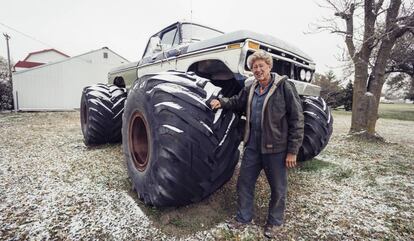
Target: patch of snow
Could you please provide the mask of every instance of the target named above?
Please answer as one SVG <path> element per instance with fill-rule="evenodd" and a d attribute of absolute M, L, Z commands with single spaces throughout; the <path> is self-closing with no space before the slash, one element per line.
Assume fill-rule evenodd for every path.
<path fill-rule="evenodd" d="M 178 133 L 183 133 L 184 131 L 176 127 L 170 125 L 164 124 L 163 126 L 174 131 Z"/>
<path fill-rule="evenodd" d="M 156 86 L 152 89 L 146 92 L 149 94 L 153 92 L 155 90 L 159 90 L 170 93 L 180 93 L 186 95 L 204 106 L 208 108 L 209 108 L 205 103 L 205 101 L 201 98 L 190 91 L 186 88 L 182 86 L 174 84 L 168 83 L 163 83 Z"/>
<path fill-rule="evenodd" d="M 154 106 L 157 107 L 162 105 L 171 107 L 178 110 L 182 109 L 182 105 L 181 107 L 179 104 L 172 102 L 162 102 L 158 103 Z"/>
<path fill-rule="evenodd" d="M 305 100 L 305 102 L 313 106 L 318 109 L 323 113 L 325 112 L 325 111 L 315 104 L 313 102 Z"/>
<path fill-rule="evenodd" d="M 198 88 L 195 81 L 192 81 L 187 78 L 172 74 L 171 73 L 171 72 L 167 74 L 158 74 L 153 77 L 155 79 L 166 81 L 168 83 L 172 83 L 189 87 Z"/>
<path fill-rule="evenodd" d="M 201 82 L 205 82 L 205 85 L 203 89 L 206 93 L 206 98 L 205 96 L 204 101 L 208 100 L 211 96 L 218 96 L 219 92 L 221 91 L 221 87 L 216 86 L 212 84 L 209 80 L 201 77 L 195 76 L 188 76 L 193 79 L 191 80 L 185 77 L 182 77 L 175 73 L 173 75 L 172 72 L 164 72 L 166 73 L 161 73 L 153 77 L 155 79 L 163 80 L 169 83 L 185 86 L 185 87 L 200 88 L 197 84 Z"/>
<path fill-rule="evenodd" d="M 318 115 L 314 113 L 309 111 L 305 111 L 303 112 L 309 114 L 313 116 L 317 116 Z"/>
<path fill-rule="evenodd" d="M 222 108 L 221 108 L 217 110 L 215 114 L 213 124 L 215 124 L 218 120 L 220 117 L 222 113 Z"/>
<path fill-rule="evenodd" d="M 97 98 L 105 100 L 110 102 L 111 101 L 109 97 L 102 93 L 98 91 L 94 91 L 96 90 L 92 91 L 91 91 L 87 93 L 87 95 L 91 95 Z"/>
<path fill-rule="evenodd" d="M 233 112 L 231 120 L 226 130 L 225 134 L 219 144 L 220 147 L 224 142 L 227 136 L 233 122 L 235 118 L 235 114 Z"/>
<path fill-rule="evenodd" d="M 206 124 L 202 121 L 199 122 L 211 133 L 213 133 L 212 129 Z"/>
<path fill-rule="evenodd" d="M 112 110 L 105 105 L 104 105 L 100 99 L 90 99 L 89 101 L 93 103 L 98 106 L 102 107 L 108 111 L 108 112 L 112 113 Z M 90 109 L 94 109 L 94 110 L 102 115 L 103 115 L 100 111 L 94 108 L 90 108 Z"/>

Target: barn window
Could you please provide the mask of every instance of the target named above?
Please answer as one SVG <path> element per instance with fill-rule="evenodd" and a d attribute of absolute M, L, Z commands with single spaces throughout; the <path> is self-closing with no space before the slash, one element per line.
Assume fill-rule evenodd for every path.
<path fill-rule="evenodd" d="M 103 53 L 103 58 L 107 59 L 108 57 L 108 53 L 106 52 Z"/>

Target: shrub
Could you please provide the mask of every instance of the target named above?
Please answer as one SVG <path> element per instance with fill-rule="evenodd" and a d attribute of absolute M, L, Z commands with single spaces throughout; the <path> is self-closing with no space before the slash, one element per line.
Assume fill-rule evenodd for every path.
<path fill-rule="evenodd" d="M 344 109 L 347 111 L 352 111 L 352 107 L 353 91 L 353 85 L 351 81 L 349 81 L 346 87 L 343 91 L 344 91 L 342 103 L 344 105 Z"/>
<path fill-rule="evenodd" d="M 13 102 L 12 87 L 10 81 L 6 80 L 0 80 L 0 110 L 9 110 L 13 109 Z"/>

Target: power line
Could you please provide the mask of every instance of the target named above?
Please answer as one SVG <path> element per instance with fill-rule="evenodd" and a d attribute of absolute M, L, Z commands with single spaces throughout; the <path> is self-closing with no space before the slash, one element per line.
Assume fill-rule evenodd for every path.
<path fill-rule="evenodd" d="M 4 25 L 3 26 L 16 32 L 23 35 L 24 36 L 31 39 L 44 45 L 48 47 L 52 48 L 54 47 L 40 40 L 36 39 L 36 38 L 22 32 L 16 29 L 5 24 L 0 22 L 0 25 Z"/>

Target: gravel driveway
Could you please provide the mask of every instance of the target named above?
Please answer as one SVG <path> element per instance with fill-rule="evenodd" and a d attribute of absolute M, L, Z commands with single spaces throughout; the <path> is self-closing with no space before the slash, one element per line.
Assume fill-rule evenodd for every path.
<path fill-rule="evenodd" d="M 227 230 L 223 221 L 229 217 L 236 207 L 233 201 L 225 207 L 229 199 L 234 200 L 235 178 L 205 202 L 179 209 L 157 210 L 143 207 L 131 191 L 120 144 L 88 148 L 83 144 L 79 121 L 79 112 L 46 112 L 42 113 L 16 113 L 0 114 L 0 240 L 19 240 L 68 239 L 72 240 L 97 239 L 122 240 L 221 239 L 263 239 L 260 226 L 266 211 L 268 188 L 264 178 L 260 177 L 256 194 L 267 197 L 257 199 L 257 225 L 242 231 Z M 286 216 L 286 226 L 281 230 L 280 239 L 313 240 L 369 239 L 410 240 L 414 239 L 413 211 L 414 121 L 380 120 L 378 126 L 379 133 L 392 143 L 368 143 L 348 139 L 345 133 L 349 130 L 350 115 L 335 115 L 334 136 L 327 148 L 312 165 L 308 164 L 289 173 L 289 199 Z M 219 213 L 212 223 L 188 228 L 186 220 L 194 220 L 193 213 L 199 217 Z"/>

